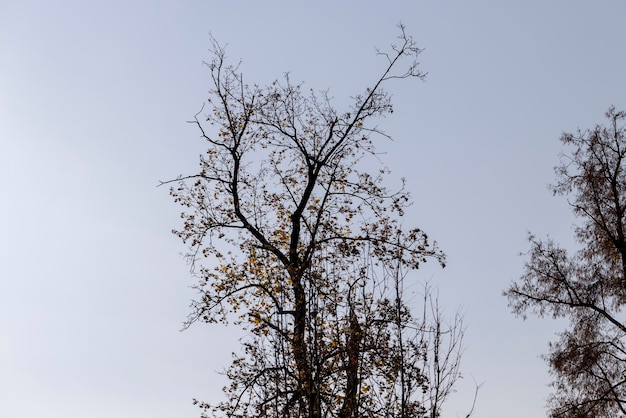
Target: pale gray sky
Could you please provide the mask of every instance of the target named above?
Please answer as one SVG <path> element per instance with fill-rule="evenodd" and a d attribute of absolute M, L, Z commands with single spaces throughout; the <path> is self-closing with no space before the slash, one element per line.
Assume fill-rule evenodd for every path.
<path fill-rule="evenodd" d="M 194 127 L 185 123 L 200 109 L 209 87 L 204 60 L 209 60 L 209 32 L 225 44 L 232 59 L 243 58 L 243 72 L 249 81 L 270 82 L 286 71 L 316 90 L 330 88 L 339 108 L 375 78 L 380 68 L 372 47 L 393 43 L 399 20 L 425 50 L 420 60 L 428 80 L 391 84 L 396 112 L 380 124 L 395 140 L 378 146 L 396 178 L 405 177 L 416 201 L 409 221 L 427 231 L 449 255 L 446 270 L 427 267 L 415 276 L 415 282 L 431 279 L 440 289 L 441 301 L 451 315 L 460 305 L 466 314 L 466 349 L 463 367 L 466 377 L 443 413 L 449 417 L 463 416 L 472 399 L 474 381 L 481 383 L 476 418 L 524 418 L 545 416 L 544 402 L 550 390 L 545 365 L 538 357 L 561 325 L 548 320 L 519 321 L 510 314 L 500 292 L 521 274 L 527 229 L 570 245 L 572 218 L 564 201 L 552 197 L 546 187 L 553 179 L 561 132 L 600 123 L 609 104 L 626 110 L 625 1 L 315 1 L 84 1 L 4 0 L 0 2 L 0 175 L 4 183 L 0 212 L 0 416 L 77 418 L 198 417 L 190 398 L 219 399 L 222 380 L 215 372 L 229 364 L 231 350 L 237 350 L 236 331 L 200 324 L 180 334 L 194 283 L 180 254 L 186 249 L 169 231 L 178 226 L 178 209 L 157 181 L 194 171 L 203 146 Z"/>

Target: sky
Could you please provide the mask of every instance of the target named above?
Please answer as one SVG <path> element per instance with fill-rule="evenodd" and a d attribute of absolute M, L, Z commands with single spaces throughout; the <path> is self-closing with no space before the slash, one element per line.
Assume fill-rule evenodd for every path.
<path fill-rule="evenodd" d="M 4 187 L 0 203 L 0 417 L 127 418 L 198 417 L 199 412 L 190 399 L 219 400 L 223 377 L 219 375 L 238 346 L 236 329 L 198 324 L 181 333 L 195 283 L 182 256 L 186 247 L 169 231 L 180 226 L 179 209 L 158 182 L 194 172 L 203 146 L 196 129 L 187 123 L 207 99 L 210 34 L 227 46 L 228 57 L 243 60 L 242 71 L 250 82 L 269 83 L 286 73 L 313 89 L 329 89 L 339 109 L 347 108 L 351 97 L 371 84 L 383 66 L 373 49 L 394 42 L 400 20 L 424 51 L 419 59 L 427 79 L 389 83 L 395 111 L 379 125 L 395 139 L 377 145 L 395 180 L 404 177 L 415 201 L 406 221 L 425 230 L 449 256 L 446 269 L 428 265 L 414 275 L 416 283 L 428 280 L 439 289 L 440 303 L 451 317 L 459 308 L 465 317 L 464 378 L 443 410 L 446 417 L 463 417 L 471 405 L 475 385 L 480 385 L 474 417 L 485 418 L 544 418 L 550 378 L 541 356 L 564 323 L 546 319 L 521 320 L 511 315 L 501 292 L 522 273 L 528 231 L 572 247 L 572 218 L 565 199 L 553 197 L 548 189 L 561 148 L 559 134 L 601 123 L 609 105 L 626 110 L 625 1 L 488 1 L 294 1 L 0 0 L 0 173 Z"/>

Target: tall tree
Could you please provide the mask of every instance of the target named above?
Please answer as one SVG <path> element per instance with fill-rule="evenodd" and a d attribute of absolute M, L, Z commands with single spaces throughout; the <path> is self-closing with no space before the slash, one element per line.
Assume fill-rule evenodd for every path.
<path fill-rule="evenodd" d="M 625 227 L 626 195 L 626 114 L 611 107 L 606 114 L 609 123 L 588 130 L 562 134 L 561 141 L 571 151 L 562 156 L 561 164 L 556 167 L 557 183 L 551 188 L 555 194 L 567 196 L 574 213 L 580 222 L 575 231 L 575 237 L 581 248 L 572 255 L 550 239 L 542 241 L 530 235 L 531 247 L 523 276 L 505 292 L 514 313 L 524 315 L 529 311 L 542 316 L 564 317 L 570 320 L 570 327 L 558 335 L 559 339 L 550 345 L 550 351 L 546 357 L 554 379 L 555 391 L 549 402 L 551 417 L 621 417 L 626 415 L 626 319 L 624 315 L 626 300 L 626 231 Z"/>
<path fill-rule="evenodd" d="M 430 258 L 444 265 L 445 256 L 422 230 L 402 228 L 403 211 L 411 201 L 404 189 L 390 193 L 383 183 L 387 170 L 368 171 L 365 164 L 375 155 L 374 138 L 387 136 L 371 121 L 392 111 L 389 95 L 381 89 L 388 81 L 424 77 L 416 60 L 421 51 L 400 25 L 399 43 L 388 52 L 378 52 L 385 64 L 379 77 L 362 94 L 355 96 L 352 107 L 341 113 L 334 108 L 326 92 L 304 91 L 302 84 L 294 84 L 288 76 L 265 87 L 245 83 L 237 65 L 228 65 L 224 48 L 214 41 L 209 67 L 212 84 L 207 115 L 193 119 L 207 145 L 198 173 L 173 180 L 172 195 L 184 208 L 182 229 L 174 231 L 190 248 L 189 259 L 199 278 L 199 299 L 193 303 L 188 325 L 196 321 L 234 323 L 246 329 L 249 337 L 243 341 L 243 353 L 235 357 L 226 374 L 231 384 L 225 388 L 226 400 L 216 405 L 197 401 L 205 416 L 252 417 L 405 417 L 438 416 L 441 403 L 458 377 L 462 325 L 455 321 L 450 330 L 440 328 L 441 316 L 415 317 L 404 300 L 403 285 L 406 274 Z M 431 396 L 427 366 L 439 369 L 443 391 Z M 447 356 L 429 359 L 427 350 L 445 348 Z M 450 338 L 448 346 L 432 335 Z"/>

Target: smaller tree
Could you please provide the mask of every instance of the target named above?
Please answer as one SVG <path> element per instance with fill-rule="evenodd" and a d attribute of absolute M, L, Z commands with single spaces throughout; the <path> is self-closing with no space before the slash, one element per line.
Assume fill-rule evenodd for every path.
<path fill-rule="evenodd" d="M 581 222 L 575 229 L 575 237 L 582 249 L 571 255 L 551 239 L 540 240 L 531 234 L 529 238 L 531 246 L 523 276 L 505 292 L 514 313 L 523 316 L 530 311 L 542 317 L 548 315 L 570 319 L 570 327 L 561 333 L 557 341 L 550 344 L 550 352 L 545 357 L 551 369 L 555 391 L 549 401 L 551 417 L 583 418 L 596 417 L 620 417 L 626 415 L 626 318 L 623 313 L 626 302 L 626 128 L 624 124 L 626 114 L 611 107 L 606 114 L 608 125 L 598 125 L 592 130 L 562 134 L 561 141 L 572 152 L 562 155 L 561 164 L 556 167 L 557 183 L 551 187 L 555 195 L 566 195 L 575 215 Z"/>

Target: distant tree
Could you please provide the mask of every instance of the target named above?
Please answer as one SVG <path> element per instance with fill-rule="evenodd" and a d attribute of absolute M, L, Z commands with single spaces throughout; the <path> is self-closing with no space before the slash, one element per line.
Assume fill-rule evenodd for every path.
<path fill-rule="evenodd" d="M 182 229 L 173 232 L 190 246 L 189 261 L 199 277 L 199 299 L 193 303 L 188 322 L 235 323 L 247 331 L 242 353 L 236 355 L 226 373 L 230 383 L 224 390 L 227 399 L 216 405 L 198 401 L 204 416 L 251 417 L 438 417 L 443 402 L 460 376 L 458 369 L 463 328 L 459 318 L 446 327 L 435 302 L 426 305 L 423 315 L 415 316 L 404 299 L 405 274 L 430 258 L 444 265 L 445 256 L 421 229 L 403 229 L 401 221 L 410 199 L 404 189 L 390 193 L 383 183 L 387 169 L 372 171 L 368 156 L 375 156 L 373 137 L 386 135 L 370 121 L 393 111 L 389 96 L 381 86 L 393 79 L 424 78 L 416 60 L 420 52 L 402 26 L 399 41 L 389 52 L 377 52 L 386 62 L 381 75 L 362 94 L 355 96 L 351 109 L 338 113 L 326 92 L 304 91 L 302 84 L 294 84 L 288 76 L 265 87 L 246 84 L 237 66 L 227 65 L 224 48 L 213 41 L 213 60 L 208 64 L 212 83 L 208 115 L 193 119 L 207 145 L 198 173 L 173 180 L 172 195 L 184 208 Z M 430 292 L 426 292 L 425 302 L 433 301 Z M 198 262 L 203 258 L 209 260 L 207 265 Z"/>
<path fill-rule="evenodd" d="M 561 141 L 571 151 L 562 156 L 561 164 L 556 168 L 557 182 L 552 188 L 555 194 L 567 196 L 574 213 L 580 221 L 575 230 L 575 237 L 582 248 L 572 255 L 550 239 L 543 241 L 530 235 L 531 247 L 523 276 L 505 292 L 514 313 L 523 316 L 529 311 L 542 317 L 547 315 L 569 319 L 570 325 L 551 346 L 546 359 L 553 375 L 555 392 L 549 402 L 551 417 L 626 417 L 626 318 L 624 311 L 626 303 L 626 129 L 624 123 L 626 114 L 611 107 L 606 114 L 608 121 L 607 126 L 598 125 L 591 130 L 562 134 Z"/>

